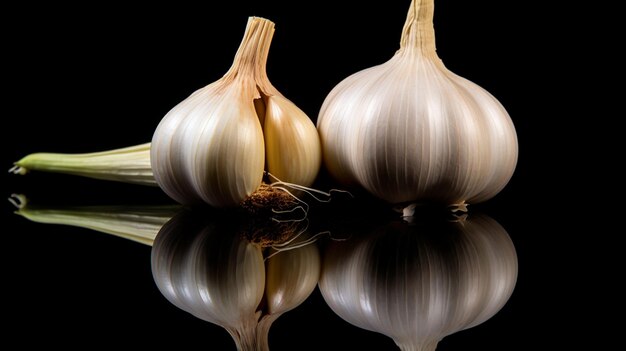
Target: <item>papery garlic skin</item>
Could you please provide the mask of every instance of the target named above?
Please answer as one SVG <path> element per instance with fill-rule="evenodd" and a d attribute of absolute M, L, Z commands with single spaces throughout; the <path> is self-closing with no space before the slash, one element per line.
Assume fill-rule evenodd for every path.
<path fill-rule="evenodd" d="M 267 161 L 267 171 L 282 181 L 307 186 L 313 183 L 321 164 L 321 148 L 316 128 L 308 117 L 296 106 L 273 87 L 266 75 L 266 62 L 275 25 L 269 20 L 251 17 L 243 39 L 230 70 L 219 80 L 197 91 L 170 111 L 163 119 L 155 131 L 152 142 L 151 159 L 154 176 L 158 184 L 170 197 L 183 204 L 207 203 L 216 207 L 235 206 L 252 194 L 261 184 Z"/>
<path fill-rule="evenodd" d="M 432 21 L 434 7 L 433 0 L 413 0 L 403 32 L 400 50 L 386 63 L 359 72 L 347 78 L 336 86 L 327 97 L 321 109 L 317 124 L 322 143 L 324 163 L 332 175 L 343 183 L 357 183 L 374 195 L 391 203 L 422 201 L 442 202 L 447 204 L 483 202 L 494 196 L 505 187 L 512 176 L 516 165 L 518 151 L 516 131 L 508 114 L 499 102 L 486 91 L 475 84 L 448 71 L 436 54 Z"/>

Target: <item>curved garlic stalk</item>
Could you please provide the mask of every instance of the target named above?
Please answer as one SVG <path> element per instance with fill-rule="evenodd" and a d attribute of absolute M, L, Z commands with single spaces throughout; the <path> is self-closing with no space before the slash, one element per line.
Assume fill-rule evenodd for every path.
<path fill-rule="evenodd" d="M 155 241 L 152 253 L 152 267 L 154 280 L 160 291 L 171 303 L 201 319 L 221 326 L 226 329 L 235 341 L 238 350 L 269 350 L 268 337 L 270 326 L 281 314 L 300 305 L 313 291 L 319 278 L 320 262 L 318 250 L 314 244 L 282 252 L 265 259 L 262 247 L 245 239 L 248 233 L 255 230 L 244 220 L 223 214 L 214 219 L 207 218 L 205 213 L 200 215 L 185 211 L 176 216 L 162 228 Z"/>
<path fill-rule="evenodd" d="M 436 54 L 433 24 L 434 0 L 413 0 L 403 29 L 400 48 L 390 60 L 383 64 L 360 71 L 342 81 L 330 92 L 321 109 L 317 124 L 322 144 L 324 161 L 331 174 L 341 182 L 358 184 L 374 195 L 391 203 L 422 202 L 434 201 L 450 204 L 483 202 L 494 196 L 508 183 L 516 167 L 518 149 L 515 128 L 505 109 L 493 96 L 477 85 L 447 70 Z"/>
<path fill-rule="evenodd" d="M 16 162 L 9 172 L 16 174 L 25 174 L 30 171 L 38 171 L 69 174 L 98 179 L 153 186 L 157 186 L 150 164 L 150 143 L 101 152 L 77 154 L 49 153 L 36 153 L 28 155 Z"/>
<path fill-rule="evenodd" d="M 163 119 L 155 131 L 152 142 L 151 158 L 152 166 L 157 183 L 171 197 L 177 201 L 186 204 L 204 202 L 217 207 L 234 206 L 250 196 L 261 184 L 265 169 L 283 181 L 308 186 L 314 181 L 321 163 L 321 150 L 316 129 L 306 114 L 279 93 L 271 84 L 266 74 L 266 62 L 275 25 L 269 20 L 251 17 L 249 21 L 243 39 L 230 70 L 219 80 L 195 92 L 171 110 Z"/>
<path fill-rule="evenodd" d="M 343 242 L 332 242 L 324 253 L 323 264 L 319 285 L 322 295 L 332 310 L 345 320 L 361 328 L 378 332 L 391 337 L 402 350 L 435 350 L 437 344 L 442 338 L 455 332 L 475 326 L 486 321 L 501 309 L 510 297 L 516 284 L 518 265 L 514 246 L 505 230 L 494 220 L 485 216 L 475 216 L 459 222 L 391 222 L 374 230 L 368 235 Z"/>
<path fill-rule="evenodd" d="M 57 224 L 80 227 L 116 236 L 151 246 L 157 234 L 163 225 L 173 217 L 182 207 L 178 205 L 150 206 L 70 206 L 47 207 L 29 205 L 25 196 L 13 194 L 9 200 L 18 208 L 15 213 L 34 222 L 50 224 Z"/>

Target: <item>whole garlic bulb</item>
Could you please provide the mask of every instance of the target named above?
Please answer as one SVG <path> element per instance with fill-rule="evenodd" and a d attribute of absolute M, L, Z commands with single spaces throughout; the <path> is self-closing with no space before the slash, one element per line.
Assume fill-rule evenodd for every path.
<path fill-rule="evenodd" d="M 391 203 L 419 201 L 431 201 L 449 204 L 482 202 L 494 196 L 508 183 L 516 167 L 518 149 L 515 129 L 506 111 L 494 97 L 477 85 L 448 71 L 436 54 L 433 24 L 434 0 L 413 0 L 403 30 L 400 48 L 392 58 L 384 64 L 360 71 L 341 82 L 330 92 L 321 109 L 318 124 L 325 165 L 333 176 L 344 183 L 357 183 L 374 195 Z"/>
<path fill-rule="evenodd" d="M 346 321 L 361 328 L 378 332 L 391 337 L 402 350 L 435 350 L 437 343 L 445 336 L 483 323 L 501 309 L 512 294 L 517 278 L 517 257 L 513 244 L 505 230 L 493 219 L 483 216 L 476 216 L 461 223 L 438 222 L 433 223 L 423 222 L 410 223 L 391 222 L 373 231 L 369 235 L 343 242 L 332 242 L 325 252 L 319 286 L 323 297 L 333 311 Z"/>
<path fill-rule="evenodd" d="M 271 325 L 282 314 L 298 306 L 310 295 L 317 285 L 321 268 L 319 253 L 316 245 L 309 245 L 278 253 L 266 259 L 262 247 L 244 238 L 245 230 L 255 231 L 240 217 L 220 214 L 218 218 L 207 218 L 206 213 L 198 214 L 191 211 L 183 211 L 166 223 L 155 239 L 152 252 L 152 269 L 155 282 L 162 294 L 177 307 L 201 319 L 221 326 L 226 329 L 233 338 L 239 350 L 269 350 L 268 337 Z"/>
<path fill-rule="evenodd" d="M 251 17 L 248 22 L 244 37 L 229 71 L 219 80 L 195 92 L 171 110 L 160 123 L 153 136 L 150 155 L 152 168 L 157 184 L 171 197 L 182 204 L 191 204 L 203 202 L 219 207 L 233 206 L 245 199 L 260 186 L 265 168 L 280 180 L 306 186 L 312 184 L 318 172 L 321 162 L 321 149 L 317 132 L 314 125 L 305 113 L 278 92 L 269 81 L 266 74 L 266 62 L 275 24 L 265 19 Z"/>

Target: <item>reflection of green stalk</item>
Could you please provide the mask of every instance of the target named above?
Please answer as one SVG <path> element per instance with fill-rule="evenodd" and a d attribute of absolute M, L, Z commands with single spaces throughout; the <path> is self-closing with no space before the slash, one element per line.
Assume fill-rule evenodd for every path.
<path fill-rule="evenodd" d="M 72 207 L 43 207 L 27 205 L 26 197 L 22 195 L 12 195 L 9 200 L 19 208 L 15 213 L 35 222 L 43 223 L 68 225 L 85 228 L 117 236 L 151 246 L 160 228 L 182 208 L 178 205 L 158 206 L 94 206 Z"/>
<path fill-rule="evenodd" d="M 25 174 L 31 171 L 38 171 L 70 174 L 99 179 L 116 181 L 136 184 L 156 186 L 156 182 L 153 175 L 150 162 L 150 142 L 140 145 L 100 152 L 80 154 L 42 153 L 36 153 L 28 155 L 16 162 L 14 167 L 8 171 L 17 174 Z"/>

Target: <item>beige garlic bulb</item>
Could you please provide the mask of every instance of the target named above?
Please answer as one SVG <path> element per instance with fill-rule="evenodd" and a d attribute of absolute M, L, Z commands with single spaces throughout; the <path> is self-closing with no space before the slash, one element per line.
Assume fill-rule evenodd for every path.
<path fill-rule="evenodd" d="M 361 328 L 381 333 L 393 339 L 402 350 L 433 351 L 443 337 L 485 322 L 501 309 L 510 297 L 516 284 L 518 265 L 515 249 L 506 231 L 494 220 L 485 216 L 475 216 L 461 222 L 428 221 L 418 220 L 412 223 L 392 222 L 375 229 L 367 235 L 353 238 L 344 242 L 332 242 L 325 252 L 319 286 L 325 300 L 333 311 L 346 321 Z"/>
<path fill-rule="evenodd" d="M 477 85 L 447 70 L 436 54 L 433 24 L 434 0 L 413 0 L 403 30 L 400 48 L 390 60 L 383 64 L 358 72 L 339 83 L 327 97 L 321 109 L 317 124 L 321 139 L 325 165 L 333 176 L 344 183 L 356 183 L 374 195 L 391 203 L 430 201 L 448 204 L 483 202 L 496 195 L 508 182 L 516 167 L 518 149 L 515 128 L 505 109 L 493 96 Z"/>
<path fill-rule="evenodd" d="M 201 319 L 221 326 L 226 329 L 233 338 L 239 350 L 269 350 L 268 337 L 271 325 L 282 314 L 295 308 L 308 298 L 317 285 L 321 268 L 319 253 L 316 245 L 312 244 L 276 253 L 265 259 L 263 247 L 246 239 L 247 231 L 263 230 L 231 214 L 213 214 L 217 218 L 207 218 L 207 214 L 184 211 L 165 224 L 155 239 L 152 254 L 152 269 L 155 282 L 161 292 L 171 303 Z"/>
<path fill-rule="evenodd" d="M 251 17 L 249 21 L 243 39 L 230 70 L 219 80 L 198 90 L 171 110 L 163 119 L 155 131 L 151 146 L 151 165 L 157 184 L 171 197 L 182 204 L 191 204 L 203 202 L 219 207 L 234 206 L 249 196 L 261 185 L 264 169 L 282 181 L 307 186 L 313 183 L 321 163 L 321 149 L 317 132 L 314 125 L 305 113 L 278 92 L 271 84 L 266 74 L 266 62 L 275 24 L 265 19 Z"/>

